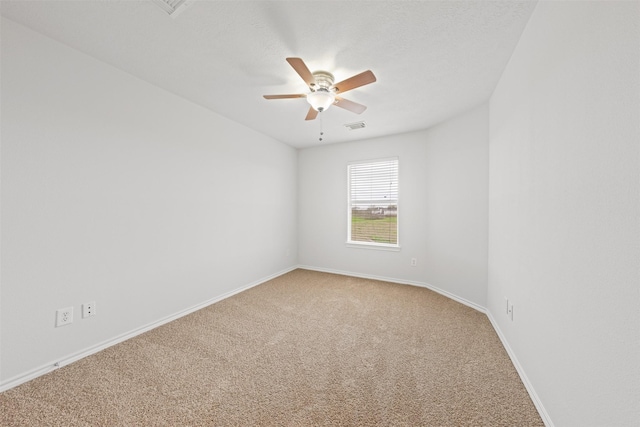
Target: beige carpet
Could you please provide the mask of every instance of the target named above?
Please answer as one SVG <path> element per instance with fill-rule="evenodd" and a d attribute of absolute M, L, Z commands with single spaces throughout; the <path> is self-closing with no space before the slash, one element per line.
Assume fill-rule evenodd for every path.
<path fill-rule="evenodd" d="M 303 270 L 296 270 L 18 387 L 0 394 L 0 426 L 251 426 L 255 425 L 294 426 L 540 426 L 544 425 L 486 316 L 427 289 Z M 70 398 L 58 398 L 56 390 L 70 390 Z"/>

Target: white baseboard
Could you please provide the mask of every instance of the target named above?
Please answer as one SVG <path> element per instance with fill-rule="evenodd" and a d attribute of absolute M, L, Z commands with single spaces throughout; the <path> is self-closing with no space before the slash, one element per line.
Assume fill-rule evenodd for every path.
<path fill-rule="evenodd" d="M 410 285 L 429 289 L 446 297 L 483 313 L 486 313 L 486 309 L 482 306 L 434 286 L 427 283 L 401 279 L 392 278 L 380 276 L 330 269 L 321 268 L 312 266 L 303 265 L 299 265 L 298 268 L 309 270 L 329 273 L 361 278 L 384 281 L 394 283 Z"/>
<path fill-rule="evenodd" d="M 536 392 L 528 378 L 523 368 L 519 362 L 516 356 L 494 318 L 491 312 L 487 309 L 486 314 L 509 356 L 525 387 L 546 427 L 554 427 L 554 425 L 542 402 Z"/>
<path fill-rule="evenodd" d="M 115 337 L 70 355 L 60 360 L 48 363 L 44 365 L 9 379 L 0 383 L 0 392 L 5 391 L 62 367 L 117 344 L 189 314 L 268 281 L 287 273 L 299 267 L 294 266 L 274 274 L 260 279 L 249 284 L 210 299 L 141 327 Z"/>

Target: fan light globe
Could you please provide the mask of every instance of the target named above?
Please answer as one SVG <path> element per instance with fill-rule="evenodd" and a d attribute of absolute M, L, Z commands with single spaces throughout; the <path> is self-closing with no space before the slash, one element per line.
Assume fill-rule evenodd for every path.
<path fill-rule="evenodd" d="M 308 94 L 306 98 L 308 102 L 316 111 L 320 112 L 324 111 L 332 105 L 335 100 L 335 94 L 324 88 L 322 88 Z"/>

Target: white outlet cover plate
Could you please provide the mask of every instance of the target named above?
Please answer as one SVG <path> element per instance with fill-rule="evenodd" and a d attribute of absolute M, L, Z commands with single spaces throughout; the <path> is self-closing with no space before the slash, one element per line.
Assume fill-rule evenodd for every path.
<path fill-rule="evenodd" d="M 69 307 L 65 308 L 59 309 L 56 312 L 56 327 L 58 327 L 70 324 L 73 322 L 73 307 Z"/>
<path fill-rule="evenodd" d="M 85 318 L 92 316 L 96 314 L 96 303 L 94 302 L 89 302 L 82 305 L 82 317 Z"/>

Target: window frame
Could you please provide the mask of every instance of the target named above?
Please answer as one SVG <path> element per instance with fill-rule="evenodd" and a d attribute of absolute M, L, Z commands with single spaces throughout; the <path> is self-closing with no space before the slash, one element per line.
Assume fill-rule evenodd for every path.
<path fill-rule="evenodd" d="M 398 156 L 390 157 L 352 161 L 347 163 L 347 237 L 346 246 L 351 248 L 383 250 L 390 251 L 400 251 L 400 161 Z M 397 181 L 396 220 L 396 243 L 365 242 L 363 241 L 352 240 L 352 202 L 351 198 L 352 182 L 351 177 L 352 173 L 351 169 L 352 165 L 371 164 L 393 161 L 396 163 Z"/>

